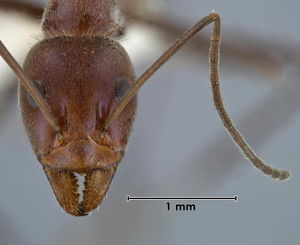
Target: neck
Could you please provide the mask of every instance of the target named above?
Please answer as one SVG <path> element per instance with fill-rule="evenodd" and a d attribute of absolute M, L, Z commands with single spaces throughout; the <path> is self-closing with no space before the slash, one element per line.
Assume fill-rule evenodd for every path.
<path fill-rule="evenodd" d="M 110 36 L 114 36 L 122 31 L 122 17 L 113 0 L 50 0 L 45 10 L 42 24 L 43 30 L 47 37 L 64 36 L 84 36 L 91 35 Z"/>

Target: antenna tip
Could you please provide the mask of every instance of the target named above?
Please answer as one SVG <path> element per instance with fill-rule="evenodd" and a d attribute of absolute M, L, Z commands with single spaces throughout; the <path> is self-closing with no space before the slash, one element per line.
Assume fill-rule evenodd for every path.
<path fill-rule="evenodd" d="M 281 181 L 288 180 L 291 176 L 291 174 L 287 171 L 281 171 L 279 177 L 277 178 Z"/>

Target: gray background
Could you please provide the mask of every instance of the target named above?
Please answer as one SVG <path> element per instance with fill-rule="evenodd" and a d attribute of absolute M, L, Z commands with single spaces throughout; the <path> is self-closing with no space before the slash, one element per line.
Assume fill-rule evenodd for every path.
<path fill-rule="evenodd" d="M 203 56 L 186 51 L 180 52 L 174 59 L 161 69 L 139 93 L 139 111 L 127 154 L 120 166 L 105 200 L 98 211 L 87 217 L 80 218 L 72 217 L 62 211 L 55 199 L 49 184 L 28 143 L 19 117 L 16 99 L 5 115 L 1 115 L 0 140 L 1 169 L 0 174 L 0 244 L 132 244 L 184 244 L 188 242 L 195 244 L 299 244 L 299 206 L 300 202 L 299 187 L 299 152 L 300 104 L 299 65 L 296 61 L 300 53 L 295 52 L 290 60 L 275 54 L 285 50 L 271 50 L 277 58 L 285 60 L 282 70 L 274 74 L 251 67 L 249 69 L 233 59 L 221 57 L 221 83 L 225 104 L 239 129 L 258 154 L 267 162 L 275 166 L 291 170 L 293 175 L 289 181 L 280 183 L 269 178 L 257 171 L 244 159 L 223 128 L 213 105 L 208 76 L 207 54 Z M 282 43 L 287 48 L 300 45 L 299 25 L 300 1 L 260 0 L 247 1 L 187 0 L 159 1 L 158 8 L 148 3 L 144 11 L 166 12 L 187 27 L 214 9 L 222 16 L 223 38 L 238 44 L 239 33 L 251 39 Z M 196 201 L 196 212 L 183 212 L 167 211 L 165 201 L 139 201 L 128 204 L 125 200 L 127 194 L 139 196 L 239 196 L 239 202 L 225 201 Z M 137 76 L 171 43 L 163 40 L 152 42 L 153 34 L 149 42 L 143 42 L 145 47 L 136 47 L 135 61 Z M 150 35 L 145 28 L 137 35 Z M 147 53 L 139 56 L 144 48 Z"/>

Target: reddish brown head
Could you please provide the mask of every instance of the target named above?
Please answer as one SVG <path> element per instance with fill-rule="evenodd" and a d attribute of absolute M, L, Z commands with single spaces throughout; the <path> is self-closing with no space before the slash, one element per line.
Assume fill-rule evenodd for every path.
<path fill-rule="evenodd" d="M 44 40 L 33 47 L 25 60 L 24 69 L 30 79 L 34 80 L 59 123 L 62 132 L 59 136 L 47 121 L 26 90 L 21 86 L 19 91 L 21 112 L 24 124 L 34 151 L 42 165 L 47 175 L 57 199 L 61 206 L 69 213 L 77 216 L 84 215 L 96 208 L 100 203 L 105 195 L 119 163 L 123 157 L 134 118 L 136 107 L 136 98 L 134 98 L 122 113 L 113 123 L 107 132 L 103 132 L 105 121 L 129 86 L 135 79 L 133 68 L 126 52 L 118 43 L 107 37 L 57 37 Z M 80 196 L 78 180 L 79 175 L 85 177 L 83 191 Z"/>

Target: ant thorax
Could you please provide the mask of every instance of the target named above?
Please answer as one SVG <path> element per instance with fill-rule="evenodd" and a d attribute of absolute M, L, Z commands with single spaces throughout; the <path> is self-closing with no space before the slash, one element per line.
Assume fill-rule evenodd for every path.
<path fill-rule="evenodd" d="M 75 0 L 71 1 L 65 0 L 53 0 L 48 3 L 43 16 L 42 27 L 44 32 L 47 37 L 60 36 L 75 36 L 92 35 L 116 37 L 122 33 L 124 22 L 121 14 L 113 0 Z"/>

